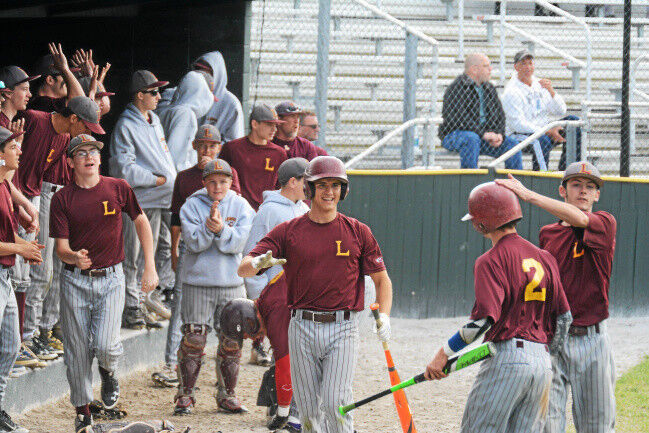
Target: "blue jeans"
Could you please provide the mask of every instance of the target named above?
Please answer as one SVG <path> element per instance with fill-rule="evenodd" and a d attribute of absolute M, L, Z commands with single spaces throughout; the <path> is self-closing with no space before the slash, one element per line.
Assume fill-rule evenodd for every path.
<path fill-rule="evenodd" d="M 499 147 L 495 148 L 491 146 L 474 132 L 468 131 L 456 130 L 446 135 L 442 141 L 442 146 L 448 150 L 458 152 L 461 158 L 461 168 L 478 168 L 478 155 L 488 155 L 497 158 L 516 145 L 518 143 L 509 137 L 505 137 L 503 142 Z M 522 153 L 519 151 L 505 161 L 505 167 L 509 169 L 522 169 Z"/>

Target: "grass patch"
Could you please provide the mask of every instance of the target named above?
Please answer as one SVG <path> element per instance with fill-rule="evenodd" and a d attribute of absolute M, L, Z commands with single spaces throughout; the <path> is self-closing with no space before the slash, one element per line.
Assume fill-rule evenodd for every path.
<path fill-rule="evenodd" d="M 649 394 L 646 389 L 649 389 L 649 357 L 645 357 L 641 363 L 635 366 L 622 376 L 616 383 L 616 431 L 620 433 L 632 433 L 649 432 Z"/>

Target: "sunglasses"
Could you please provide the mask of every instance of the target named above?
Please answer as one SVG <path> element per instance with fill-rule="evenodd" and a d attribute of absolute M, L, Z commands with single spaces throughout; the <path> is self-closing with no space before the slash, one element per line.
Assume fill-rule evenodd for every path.
<path fill-rule="evenodd" d="M 151 95 L 154 96 L 158 95 L 161 92 L 157 89 L 153 89 L 155 90 L 150 90 L 142 91 L 142 93 L 146 93 Z"/>
<path fill-rule="evenodd" d="M 312 128 L 314 130 L 318 128 L 319 126 L 319 124 L 315 123 L 317 124 L 310 125 L 304 124 L 301 126 Z"/>

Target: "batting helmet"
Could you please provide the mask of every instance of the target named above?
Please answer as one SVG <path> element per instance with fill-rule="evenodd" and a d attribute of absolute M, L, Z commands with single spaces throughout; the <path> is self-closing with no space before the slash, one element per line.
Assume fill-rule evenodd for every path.
<path fill-rule="evenodd" d="M 223 308 L 220 315 L 220 330 L 225 336 L 233 340 L 241 342 L 245 336 L 253 337 L 260 332 L 261 325 L 257 317 L 256 309 L 253 301 L 245 298 L 239 298 L 229 301 Z"/>
<path fill-rule="evenodd" d="M 461 220 L 466 221 L 471 220 L 475 229 L 481 233 L 487 233 L 492 232 L 506 224 L 518 220 L 522 218 L 522 212 L 519 201 L 515 193 L 503 186 L 498 185 L 494 182 L 488 182 L 476 186 L 471 192 L 468 199 L 468 204 L 469 212 Z"/>
<path fill-rule="evenodd" d="M 342 181 L 340 200 L 344 200 L 349 190 L 348 180 L 345 167 L 342 161 L 333 156 L 318 156 L 311 161 L 305 173 L 305 180 L 309 188 L 305 187 L 305 194 L 309 200 L 315 195 L 315 186 L 314 182 L 320 179 L 329 178 L 334 178 Z"/>

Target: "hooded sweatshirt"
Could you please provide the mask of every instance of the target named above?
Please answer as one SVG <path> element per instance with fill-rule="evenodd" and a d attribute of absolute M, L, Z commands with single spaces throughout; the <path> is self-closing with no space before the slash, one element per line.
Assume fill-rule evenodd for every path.
<path fill-rule="evenodd" d="M 227 71 L 223 57 L 219 51 L 213 51 L 202 56 L 196 60 L 201 60 L 210 65 L 213 71 L 214 85 L 214 96 L 219 100 L 214 103 L 205 117 L 201 119 L 199 124 L 210 123 L 216 126 L 221 133 L 223 141 L 230 141 L 244 136 L 244 119 L 242 107 L 240 102 L 234 94 L 227 90 Z"/>
<path fill-rule="evenodd" d="M 164 132 L 157 115 L 150 111 L 151 123 L 146 120 L 144 115 L 130 102 L 119 118 L 111 136 L 110 149 L 110 172 L 111 176 L 125 179 L 133 189 L 142 209 L 160 208 L 165 209 L 170 207 L 173 187 L 176 175 L 175 166 L 165 140 Z M 156 186 L 157 176 L 164 176 L 167 180 L 162 186 Z"/>
<path fill-rule="evenodd" d="M 243 284 L 243 279 L 237 275 L 237 269 L 242 259 L 242 252 L 249 234 L 251 226 L 255 213 L 246 200 L 232 191 L 228 191 L 218 206 L 223 222 L 223 229 L 218 235 L 209 230 L 205 223 L 210 214 L 210 210 L 213 200 L 209 197 L 207 190 L 203 188 L 191 195 L 182 207 L 180 213 L 182 237 L 185 247 L 185 252 L 181 278 L 184 284 L 207 287 L 237 287 Z"/>
<path fill-rule="evenodd" d="M 278 191 L 263 191 L 263 198 L 264 200 L 253 220 L 250 235 L 244 249 L 244 254 L 249 253 L 263 237 L 267 235 L 273 228 L 281 223 L 303 215 L 309 210 L 308 206 L 301 200 L 296 203 L 285 197 Z M 280 273 L 283 269 L 281 265 L 276 265 L 259 275 L 253 277 L 245 278 L 245 283 L 249 299 L 257 299 L 264 288 L 274 277 Z"/>
<path fill-rule="evenodd" d="M 214 97 L 202 75 L 194 71 L 189 71 L 181 80 L 168 106 L 156 110 L 164 130 L 168 146 L 177 171 L 185 170 L 197 163 L 197 156 L 191 146 L 198 127 L 197 119 L 203 117 L 208 111 L 214 101 Z"/>

